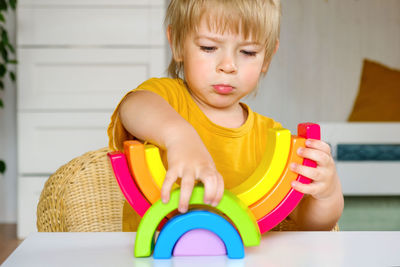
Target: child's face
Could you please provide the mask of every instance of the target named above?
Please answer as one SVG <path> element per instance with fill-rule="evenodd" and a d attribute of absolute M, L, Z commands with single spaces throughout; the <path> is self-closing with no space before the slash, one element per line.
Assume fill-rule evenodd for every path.
<path fill-rule="evenodd" d="M 209 108 L 231 110 L 238 107 L 240 99 L 252 92 L 257 86 L 261 73 L 267 71 L 269 62 L 264 64 L 265 49 L 261 45 L 254 42 L 251 39 L 245 40 L 241 34 L 235 34 L 227 31 L 223 34 L 209 30 L 205 19 L 203 19 L 200 24 L 197 32 L 194 32 L 186 38 L 184 45 L 183 56 L 185 79 L 195 100 L 200 104 L 205 105 Z"/>

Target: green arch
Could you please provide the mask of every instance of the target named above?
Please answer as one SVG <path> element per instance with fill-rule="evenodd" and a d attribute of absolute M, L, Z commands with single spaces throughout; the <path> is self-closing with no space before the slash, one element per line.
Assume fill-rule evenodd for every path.
<path fill-rule="evenodd" d="M 170 200 L 166 205 L 160 200 L 153 204 L 144 215 L 139 225 L 136 237 L 135 246 L 135 257 L 146 257 L 150 256 L 154 247 L 154 235 L 158 225 L 165 216 L 174 210 L 178 208 L 180 189 L 177 189 L 171 193 Z M 216 208 L 227 216 L 234 224 L 242 238 L 244 246 L 255 246 L 259 245 L 261 237 L 260 231 L 255 218 L 251 212 L 234 194 L 227 190 L 225 190 L 223 197 Z M 204 186 L 195 186 L 193 190 L 189 204 L 204 204 L 203 200 L 204 196 Z"/>

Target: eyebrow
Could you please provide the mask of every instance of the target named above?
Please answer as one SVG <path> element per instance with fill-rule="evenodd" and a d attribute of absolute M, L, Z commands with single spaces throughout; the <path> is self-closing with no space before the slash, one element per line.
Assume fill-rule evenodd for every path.
<path fill-rule="evenodd" d="M 196 41 L 200 39 L 208 39 L 215 42 L 220 43 L 224 42 L 223 41 L 223 39 L 221 38 L 209 36 L 201 35 L 199 35 L 195 37 L 195 39 Z M 241 42 L 240 45 L 252 45 L 261 46 L 261 44 L 257 42 L 251 41 L 243 41 L 245 42 Z"/>

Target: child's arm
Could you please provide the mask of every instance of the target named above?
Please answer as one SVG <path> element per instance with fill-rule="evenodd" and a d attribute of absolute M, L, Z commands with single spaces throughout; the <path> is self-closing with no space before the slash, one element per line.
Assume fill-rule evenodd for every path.
<path fill-rule="evenodd" d="M 181 190 L 179 208 L 179 212 L 186 212 L 195 181 L 197 179 L 203 182 L 205 189 L 204 203 L 216 206 L 221 199 L 224 191 L 224 183 L 222 177 L 218 172 L 211 156 L 194 128 L 184 119 L 160 96 L 152 92 L 146 91 L 137 91 L 129 94 L 121 104 L 119 114 L 123 125 L 128 132 L 139 139 L 148 141 L 157 145 L 167 151 L 168 168 L 161 192 L 161 198 L 164 203 L 168 202 L 172 186 L 177 179 L 181 177 Z"/>
<path fill-rule="evenodd" d="M 339 219 L 342 213 L 344 204 L 343 196 L 339 179 L 337 175 L 333 158 L 332 158 L 329 145 L 322 141 L 310 139 L 306 141 L 306 148 L 300 150 L 298 154 L 303 157 L 313 160 L 317 163 L 317 167 L 313 168 L 295 164 L 291 166 L 292 170 L 312 180 L 310 184 L 306 185 L 296 181 L 292 183 L 293 188 L 298 191 L 306 194 L 302 200 L 289 217 L 294 220 L 299 227 L 303 230 L 331 230 L 335 225 Z"/>

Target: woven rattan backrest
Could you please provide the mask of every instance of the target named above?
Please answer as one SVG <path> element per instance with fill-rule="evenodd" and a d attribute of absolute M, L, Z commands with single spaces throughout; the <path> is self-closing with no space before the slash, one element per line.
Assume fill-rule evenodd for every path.
<path fill-rule="evenodd" d="M 105 148 L 89 152 L 72 160 L 58 169 L 47 181 L 41 194 L 37 210 L 37 225 L 38 231 L 53 232 L 74 232 L 91 231 L 95 232 L 112 231 L 122 231 L 122 215 L 124 199 L 116 181 L 107 155 L 108 149 Z"/>

